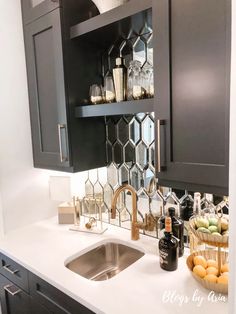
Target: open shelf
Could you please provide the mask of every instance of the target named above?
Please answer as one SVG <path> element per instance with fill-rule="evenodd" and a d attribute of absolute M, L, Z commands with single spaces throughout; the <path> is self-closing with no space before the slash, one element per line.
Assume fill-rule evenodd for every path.
<path fill-rule="evenodd" d="M 70 37 L 71 39 L 75 38 L 104 27 L 110 24 L 118 22 L 121 20 L 133 15 L 151 8 L 152 6 L 152 0 L 130 0 L 130 1 L 122 5 L 111 10 L 91 18 L 91 19 L 85 21 L 75 25 L 71 27 L 70 32 Z"/>
<path fill-rule="evenodd" d="M 142 112 L 152 112 L 154 107 L 154 100 L 152 97 L 151 99 L 147 99 L 128 101 L 118 103 L 104 104 L 95 105 L 77 106 L 75 109 L 75 116 L 78 118 L 94 117 L 103 116 L 121 115 L 126 114 L 134 114 Z"/>

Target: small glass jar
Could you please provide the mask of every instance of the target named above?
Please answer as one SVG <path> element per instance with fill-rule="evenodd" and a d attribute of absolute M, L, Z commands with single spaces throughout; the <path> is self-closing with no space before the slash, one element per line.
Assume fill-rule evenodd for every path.
<path fill-rule="evenodd" d="M 141 99 L 145 97 L 145 91 L 143 87 L 143 73 L 141 68 L 142 66 L 141 62 L 136 60 L 132 60 L 134 61 L 131 61 L 128 70 L 128 98 L 129 100 L 134 99 Z"/>

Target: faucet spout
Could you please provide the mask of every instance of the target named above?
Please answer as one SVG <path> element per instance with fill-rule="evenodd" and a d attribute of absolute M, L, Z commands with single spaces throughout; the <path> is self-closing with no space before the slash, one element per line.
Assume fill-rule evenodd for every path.
<path fill-rule="evenodd" d="M 112 201 L 111 208 L 111 218 L 114 219 L 115 219 L 116 215 L 116 206 L 117 200 L 121 192 L 126 190 L 130 191 L 130 192 L 132 196 L 132 213 L 131 232 L 131 239 L 134 240 L 138 240 L 139 238 L 139 225 L 137 221 L 137 196 L 136 192 L 133 187 L 127 184 L 124 184 L 115 191 Z"/>

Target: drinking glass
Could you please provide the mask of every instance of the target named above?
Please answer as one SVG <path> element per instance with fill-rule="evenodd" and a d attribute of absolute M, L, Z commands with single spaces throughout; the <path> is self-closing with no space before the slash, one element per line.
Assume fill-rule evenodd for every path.
<path fill-rule="evenodd" d="M 90 93 L 89 91 L 90 96 L 90 100 L 92 104 L 101 104 L 103 101 L 102 93 L 102 89 L 100 85 L 96 84 L 93 84 L 90 88 Z"/>
<path fill-rule="evenodd" d="M 104 84 L 104 88 L 105 100 L 107 103 L 111 103 L 115 101 L 115 91 L 114 87 L 113 78 L 111 74 L 108 74 L 105 78 Z"/>

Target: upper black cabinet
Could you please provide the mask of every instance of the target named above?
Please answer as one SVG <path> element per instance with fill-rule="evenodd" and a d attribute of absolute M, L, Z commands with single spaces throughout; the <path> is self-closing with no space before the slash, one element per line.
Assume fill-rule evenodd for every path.
<path fill-rule="evenodd" d="M 58 7 L 59 7 L 61 1 L 59 0 L 24 0 L 23 2 L 22 0 L 23 9 L 23 13 L 24 23 L 28 23 L 53 10 Z"/>
<path fill-rule="evenodd" d="M 154 32 L 156 32 L 154 48 L 155 84 L 155 90 L 157 97 L 155 104 L 155 116 L 157 120 L 157 136 L 156 140 L 157 152 L 157 176 L 161 185 L 193 190 L 198 190 L 223 195 L 228 195 L 229 121 L 229 89 L 230 67 L 230 0 L 223 1 L 219 0 L 161 0 L 154 2 Z"/>
<path fill-rule="evenodd" d="M 70 39 L 70 27 L 73 23 L 81 21 L 86 18 L 90 14 L 97 14 L 97 10 L 94 6 L 91 1 L 80 1 L 69 0 L 60 2 L 61 6 L 37 18 L 32 22 L 24 25 L 26 57 L 31 121 L 32 139 L 34 162 L 35 167 L 73 172 L 104 166 L 106 162 L 105 149 L 105 126 L 102 118 L 78 119 L 75 118 L 75 106 L 79 86 L 83 84 L 83 76 L 78 80 L 80 69 L 77 64 L 81 62 L 78 47 L 74 47 Z M 30 4 L 29 0 L 22 0 L 23 16 L 29 12 Z M 31 3 L 32 16 L 36 17 L 38 13 L 39 4 L 34 7 Z M 47 12 L 46 7 L 52 1 L 43 1 L 41 6 L 45 8 L 44 14 Z M 55 7 L 59 3 L 52 2 Z"/>

